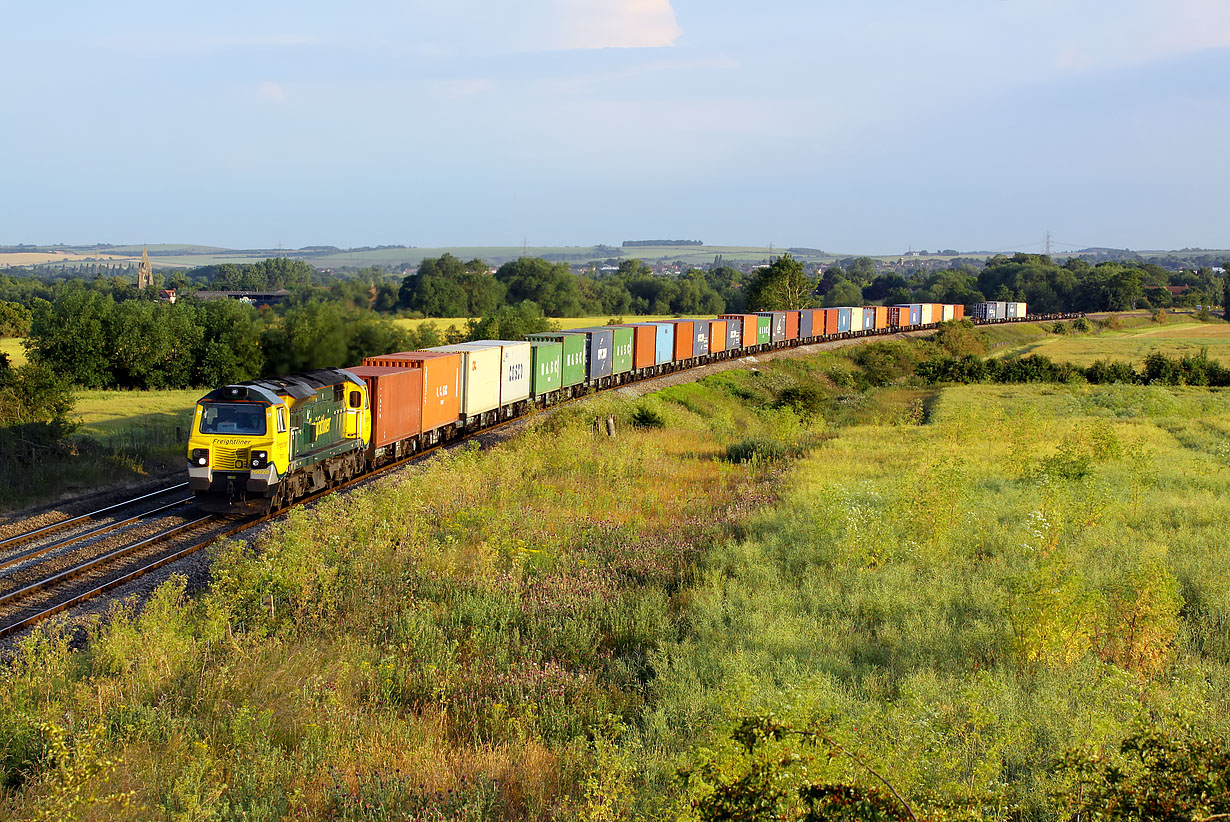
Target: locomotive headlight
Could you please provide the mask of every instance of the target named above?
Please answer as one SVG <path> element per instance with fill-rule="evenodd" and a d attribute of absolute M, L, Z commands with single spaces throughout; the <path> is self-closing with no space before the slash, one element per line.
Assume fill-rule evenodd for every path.
<path fill-rule="evenodd" d="M 257 469 L 265 467 L 268 463 L 268 456 L 267 451 L 261 450 L 254 450 L 250 452 L 250 468 Z"/>
<path fill-rule="evenodd" d="M 208 465 L 209 457 L 208 449 L 193 449 L 192 454 L 192 462 L 198 466 L 204 466 Z"/>

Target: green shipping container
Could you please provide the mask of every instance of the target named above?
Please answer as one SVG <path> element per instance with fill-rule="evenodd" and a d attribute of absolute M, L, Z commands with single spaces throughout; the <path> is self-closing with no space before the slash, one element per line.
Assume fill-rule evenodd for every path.
<path fill-rule="evenodd" d="M 532 341 L 532 362 L 531 395 L 535 397 L 557 390 L 561 387 L 562 354 L 563 344 L 558 342 L 540 341 Z"/>
<path fill-rule="evenodd" d="M 633 329 L 621 327 L 604 326 L 613 332 L 612 374 L 624 373 L 633 370 Z"/>
<path fill-rule="evenodd" d="M 582 383 L 586 377 L 586 348 L 588 339 L 585 334 L 545 332 L 526 335 L 526 339 L 533 341 L 541 341 L 562 343 L 561 386 L 565 388 Z"/>
<path fill-rule="evenodd" d="M 768 316 L 757 315 L 757 344 L 767 344 L 771 342 L 771 330 L 772 318 Z"/>

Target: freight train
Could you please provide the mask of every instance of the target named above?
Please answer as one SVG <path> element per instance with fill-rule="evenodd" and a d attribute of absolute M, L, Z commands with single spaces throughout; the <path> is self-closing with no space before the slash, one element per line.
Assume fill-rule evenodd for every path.
<path fill-rule="evenodd" d="M 517 417 L 532 407 L 548 406 L 586 393 L 709 363 L 802 344 L 928 328 L 965 317 L 963 305 L 911 304 L 732 314 L 715 319 L 682 319 L 603 326 L 529 335 L 523 340 L 484 340 L 370 357 L 360 367 L 325 369 L 219 387 L 197 403 L 187 449 L 189 484 L 205 510 L 267 512 L 433 446 Z M 1020 320 L 1025 318 L 1024 304 L 1017 304 Z"/>

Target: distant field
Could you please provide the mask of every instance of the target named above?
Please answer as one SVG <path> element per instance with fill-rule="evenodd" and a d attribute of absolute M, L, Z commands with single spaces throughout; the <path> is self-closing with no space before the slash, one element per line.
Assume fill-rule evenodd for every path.
<path fill-rule="evenodd" d="M 107 261 L 130 261 L 135 258 L 119 254 L 62 252 L 10 252 L 0 254 L 0 268 L 11 266 L 21 266 L 54 262 Z"/>
<path fill-rule="evenodd" d="M 135 391 L 84 390 L 77 392 L 73 416 L 80 421 L 79 433 L 105 440 L 126 437 L 140 437 L 154 434 L 167 438 L 172 437 L 177 427 L 186 432 L 196 400 L 206 392 L 200 389 L 187 390 Z"/>
<path fill-rule="evenodd" d="M 18 366 L 26 363 L 27 360 L 24 348 L 22 346 L 22 340 L 18 338 L 0 338 L 0 352 L 7 355 L 12 366 Z"/>
<path fill-rule="evenodd" d="M 1194 355 L 1207 348 L 1209 358 L 1230 364 L 1230 324 L 1218 321 L 1206 323 L 1183 320 L 1159 325 L 1151 323 L 1145 326 L 1119 331 L 1101 331 L 1093 334 L 1047 335 L 1007 349 L 1003 353 L 1019 354 L 1038 353 L 1056 360 L 1086 366 L 1102 359 L 1129 361 L 1139 364 L 1151 353 L 1161 353 L 1174 356 Z"/>

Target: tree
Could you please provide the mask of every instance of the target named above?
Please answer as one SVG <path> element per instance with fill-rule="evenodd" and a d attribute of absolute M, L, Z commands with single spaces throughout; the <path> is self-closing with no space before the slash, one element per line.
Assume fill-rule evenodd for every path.
<path fill-rule="evenodd" d="M 825 307 L 840 306 L 852 306 L 861 305 L 862 293 L 858 286 L 848 280 L 842 279 L 837 281 L 825 296 L 823 303 Z"/>
<path fill-rule="evenodd" d="M 530 300 L 539 304 L 547 316 L 575 316 L 581 314 L 581 303 L 578 279 L 566 264 L 550 262 L 544 259 L 526 257 L 507 263 L 499 268 L 495 276 L 506 287 L 508 300 L 515 302 Z"/>
<path fill-rule="evenodd" d="M 775 260 L 768 266 L 758 270 L 747 288 L 747 306 L 754 310 L 779 310 L 796 309 L 804 307 L 809 303 L 811 294 L 815 287 L 815 283 L 807 277 L 803 265 L 788 253 Z"/>
<path fill-rule="evenodd" d="M 516 306 L 503 305 L 479 320 L 469 320 L 466 336 L 470 339 L 504 339 L 517 340 L 529 334 L 557 330 L 557 325 L 547 318 L 539 305 L 526 299 Z"/>

